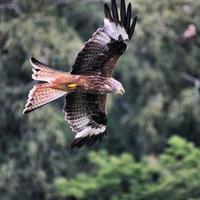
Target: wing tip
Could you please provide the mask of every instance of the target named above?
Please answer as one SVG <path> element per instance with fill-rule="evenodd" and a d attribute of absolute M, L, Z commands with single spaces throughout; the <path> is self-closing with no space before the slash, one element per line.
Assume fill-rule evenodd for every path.
<path fill-rule="evenodd" d="M 120 23 L 118 12 L 116 1 L 117 0 L 111 0 L 111 6 L 113 19 L 115 23 L 116 24 Z"/>
<path fill-rule="evenodd" d="M 117 7 L 116 0 L 111 0 L 111 10 L 108 5 L 108 4 L 105 3 L 104 6 L 105 18 L 109 20 L 110 22 L 114 22 L 116 25 L 119 24 L 121 25 L 119 26 L 123 26 L 128 36 L 129 40 L 130 40 L 133 34 L 135 27 L 135 25 L 137 21 L 137 16 L 132 15 L 132 5 L 130 1 L 128 4 L 127 8 L 126 10 L 126 5 L 124 0 L 121 0 L 120 11 L 120 18 L 122 19 L 119 19 L 119 15 Z M 133 18 L 132 22 L 131 24 L 131 20 Z"/>
<path fill-rule="evenodd" d="M 135 30 L 136 25 L 138 17 L 136 15 L 133 19 L 132 23 L 130 27 L 128 37 L 129 35 L 129 40 L 130 40 Z"/>
<path fill-rule="evenodd" d="M 105 18 L 106 18 L 110 21 L 112 22 L 113 20 L 110 10 L 110 9 L 107 3 L 105 3 L 104 6 L 104 10 Z"/>
<path fill-rule="evenodd" d="M 71 149 L 80 148 L 84 146 L 84 145 L 89 148 L 90 147 L 95 143 L 98 142 L 96 143 L 100 143 L 102 139 L 103 138 L 107 139 L 107 135 L 106 130 L 105 132 L 98 135 L 94 135 L 85 137 L 78 138 L 73 141 L 70 146 Z"/>

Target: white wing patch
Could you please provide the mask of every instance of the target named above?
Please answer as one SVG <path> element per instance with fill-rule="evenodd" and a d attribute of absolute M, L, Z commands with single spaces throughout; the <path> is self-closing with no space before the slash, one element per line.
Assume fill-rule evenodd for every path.
<path fill-rule="evenodd" d="M 105 33 L 102 28 L 99 28 L 93 35 L 93 37 L 87 42 L 95 42 L 103 46 L 104 46 L 109 43 L 110 43 L 111 40 L 108 34 Z"/>
<path fill-rule="evenodd" d="M 128 41 L 129 40 L 128 35 L 126 32 L 125 28 L 119 25 L 120 24 L 116 25 L 113 21 L 112 23 L 109 19 L 105 18 L 104 17 L 104 21 L 105 29 L 106 33 L 112 38 L 116 40 L 118 40 L 119 36 L 121 35 L 121 36 L 124 41 Z"/>
<path fill-rule="evenodd" d="M 105 132 L 106 128 L 106 126 L 102 125 L 102 127 L 100 128 L 94 128 L 90 126 L 85 127 L 82 131 L 78 132 L 77 133 L 75 137 L 75 139 L 81 138 L 83 137 L 97 135 Z"/>
<path fill-rule="evenodd" d="M 81 117 L 81 118 L 70 120 L 70 116 L 66 114 L 66 117 L 64 117 L 68 120 L 71 130 L 76 133 L 75 139 L 82 138 L 89 136 L 92 136 L 100 134 L 105 132 L 106 128 L 106 126 L 102 124 L 98 124 L 92 120 L 91 120 L 89 116 L 86 115 Z M 89 122 L 93 122 L 91 124 L 91 126 Z M 73 125 L 76 124 L 76 126 Z"/>

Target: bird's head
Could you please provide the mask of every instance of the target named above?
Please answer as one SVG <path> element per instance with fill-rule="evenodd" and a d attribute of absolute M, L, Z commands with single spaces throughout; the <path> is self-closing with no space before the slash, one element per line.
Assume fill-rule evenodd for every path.
<path fill-rule="evenodd" d="M 114 92 L 114 93 L 122 95 L 125 93 L 125 89 L 124 88 L 120 82 L 112 78 L 112 83 L 114 84 L 112 84 Z"/>

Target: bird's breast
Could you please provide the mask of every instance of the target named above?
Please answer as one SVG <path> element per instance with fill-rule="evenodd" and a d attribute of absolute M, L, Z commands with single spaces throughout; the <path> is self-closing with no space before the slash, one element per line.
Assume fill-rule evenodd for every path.
<path fill-rule="evenodd" d="M 90 93 L 95 94 L 104 94 L 112 92 L 112 89 L 108 83 L 108 79 L 110 78 L 107 78 L 99 76 L 82 76 L 80 80 L 78 81 L 78 85 L 77 89 L 82 92 Z"/>

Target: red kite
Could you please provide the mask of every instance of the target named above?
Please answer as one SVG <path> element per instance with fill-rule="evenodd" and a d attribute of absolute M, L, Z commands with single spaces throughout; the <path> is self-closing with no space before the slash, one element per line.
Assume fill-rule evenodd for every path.
<path fill-rule="evenodd" d="M 28 113 L 56 99 L 65 95 L 65 104 L 63 108 L 66 120 L 75 134 L 75 139 L 71 145 L 72 148 L 76 147 L 80 147 L 84 145 L 89 146 L 97 141 L 99 142 L 106 133 L 107 118 L 105 109 L 107 93 L 117 93 L 122 94 L 125 92 L 121 83 L 112 78 L 112 72 L 120 56 L 125 52 L 127 45 L 131 38 L 135 29 L 137 18 L 135 15 L 132 20 L 132 10 L 130 2 L 126 10 L 125 0 L 121 0 L 120 17 L 118 14 L 117 6 L 115 0 L 111 0 L 111 11 L 106 3 L 104 9 L 105 15 L 103 27 L 98 29 L 79 52 L 73 65 L 72 69 L 69 73 L 55 70 L 49 68 L 45 65 L 33 58 L 29 59 L 33 67 L 33 73 L 32 78 L 35 80 L 46 82 L 45 83 L 37 84 L 33 86 L 29 93 L 28 100 L 23 113 Z"/>

